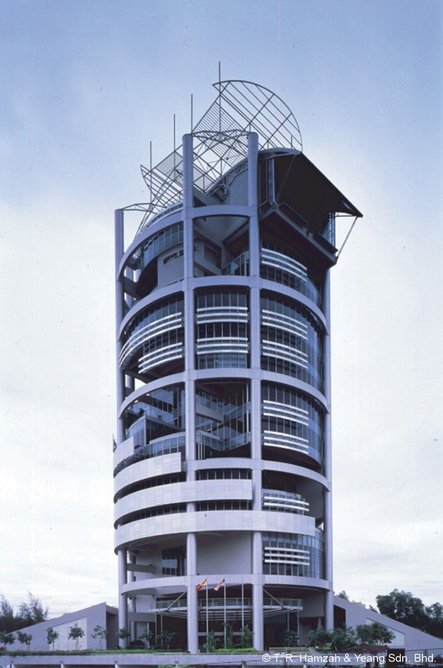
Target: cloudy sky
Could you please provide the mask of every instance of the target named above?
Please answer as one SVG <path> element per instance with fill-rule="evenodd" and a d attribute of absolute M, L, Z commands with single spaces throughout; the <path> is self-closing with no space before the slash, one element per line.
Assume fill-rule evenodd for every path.
<path fill-rule="evenodd" d="M 396 588 L 408 590 L 428 603 L 443 599 L 442 452 L 442 308 L 443 42 L 443 4 L 438 0 L 185 0 L 0 0 L 0 130 L 1 365 L 0 592 L 16 605 L 31 591 L 43 599 L 54 615 L 102 601 L 116 603 L 116 559 L 113 553 L 112 508 L 112 436 L 114 429 L 114 380 L 113 209 L 147 198 L 138 164 L 149 162 L 149 141 L 153 140 L 154 162 L 172 150 L 172 115 L 176 114 L 178 136 L 189 130 L 191 92 L 196 118 L 211 104 L 220 59 L 223 78 L 252 80 L 271 88 L 289 104 L 301 126 L 305 153 L 363 213 L 333 273 L 334 501 L 335 591 L 346 590 L 352 599 L 374 604 L 376 595 Z"/>

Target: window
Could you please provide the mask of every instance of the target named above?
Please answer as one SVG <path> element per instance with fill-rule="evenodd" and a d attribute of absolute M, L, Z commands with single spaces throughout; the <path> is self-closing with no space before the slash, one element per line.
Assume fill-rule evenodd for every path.
<path fill-rule="evenodd" d="M 162 550 L 162 575 L 177 576 L 185 575 L 186 571 L 186 557 L 185 548 L 181 546 L 177 547 L 173 547 Z"/>

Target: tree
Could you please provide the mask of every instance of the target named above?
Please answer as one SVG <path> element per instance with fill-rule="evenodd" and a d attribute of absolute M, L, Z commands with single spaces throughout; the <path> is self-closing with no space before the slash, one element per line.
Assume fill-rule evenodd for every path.
<path fill-rule="evenodd" d="M 340 652 L 351 648 L 355 646 L 356 642 L 356 637 L 355 633 L 353 629 L 349 627 L 345 627 L 343 628 L 337 628 L 330 632 L 330 645 L 332 650 Z"/>
<path fill-rule="evenodd" d="M 356 634 L 357 638 L 362 644 L 373 645 L 387 644 L 392 641 L 394 637 L 394 633 L 391 631 L 384 625 L 377 622 L 369 624 L 359 625 L 356 628 Z"/>
<path fill-rule="evenodd" d="M 2 594 L 0 597 L 0 631 L 14 631 L 34 624 L 45 620 L 48 615 L 48 609 L 44 607 L 40 600 L 29 592 L 28 597 L 28 601 L 20 604 L 17 614 L 15 614 L 12 606 Z"/>
<path fill-rule="evenodd" d="M 83 637 L 85 633 L 83 629 L 77 625 L 77 623 L 73 625 L 75 626 L 70 627 L 69 631 L 68 638 L 75 640 L 76 644 L 76 651 L 78 648 L 79 644 L 79 640 Z"/>
<path fill-rule="evenodd" d="M 349 597 L 345 590 L 343 590 L 337 594 L 338 597 L 349 601 Z"/>
<path fill-rule="evenodd" d="M 376 597 L 377 606 L 380 612 L 391 618 L 422 630 L 426 630 L 426 616 L 425 607 L 421 599 L 415 597 L 409 592 L 401 591 L 395 589 L 387 595 L 380 595 Z"/>
<path fill-rule="evenodd" d="M 170 649 L 170 645 L 176 634 L 175 632 L 163 631 L 158 635 L 158 639 L 160 647 L 163 649 L 169 650 Z"/>
<path fill-rule="evenodd" d="M 330 644 L 331 638 L 331 633 L 327 631 L 324 628 L 320 627 L 318 629 L 310 631 L 307 638 L 309 646 L 319 647 L 323 647 Z"/>
<path fill-rule="evenodd" d="M 218 641 L 218 640 L 214 631 L 210 631 L 207 636 L 207 640 L 206 643 L 204 643 L 203 647 L 206 652 L 214 652 L 217 647 Z"/>
<path fill-rule="evenodd" d="M 425 608 L 425 612 L 427 617 L 427 632 L 438 637 L 443 638 L 443 605 L 439 603 L 435 603 Z"/>
<path fill-rule="evenodd" d="M 226 636 L 226 648 L 229 649 L 235 648 L 234 647 L 233 625 L 232 622 L 226 622 L 224 625 Z"/>
<path fill-rule="evenodd" d="M 345 627 L 327 631 L 324 628 L 320 627 L 316 631 L 311 631 L 308 635 L 308 641 L 309 645 L 317 647 L 326 647 L 336 651 L 344 651 L 356 645 L 356 640 L 355 633 L 352 628 Z"/>
<path fill-rule="evenodd" d="M 11 631 L 15 630 L 14 619 L 14 613 L 13 608 L 3 595 L 0 598 L 0 631 Z"/>
<path fill-rule="evenodd" d="M 55 642 L 59 636 L 59 633 L 52 628 L 54 627 L 49 627 L 47 630 L 47 643 L 52 646 L 52 651 L 54 651 L 54 646 Z"/>
<path fill-rule="evenodd" d="M 13 633 L 11 632 L 5 631 L 1 631 L 0 634 L 0 643 L 1 643 L 7 646 L 7 645 L 12 644 L 15 642 L 15 637 Z"/>
<path fill-rule="evenodd" d="M 379 595 L 376 599 L 379 611 L 391 618 L 441 638 L 443 638 L 443 605 L 438 602 L 426 607 L 424 605 L 420 598 L 414 596 L 409 592 L 401 591 L 395 589 L 387 595 Z"/>
<path fill-rule="evenodd" d="M 291 629 L 285 629 L 282 634 L 282 640 L 283 646 L 289 648 L 293 647 L 297 647 L 299 638 L 297 632 Z"/>
<path fill-rule="evenodd" d="M 20 643 L 25 645 L 27 646 L 29 652 L 30 645 L 32 640 L 32 634 L 29 634 L 25 632 L 23 632 L 19 630 L 17 633 L 17 638 Z"/>
<path fill-rule="evenodd" d="M 140 636 L 140 640 L 142 640 L 145 644 L 146 649 L 149 649 L 151 642 L 153 638 L 153 634 L 152 630 L 148 629 L 147 630 L 143 632 Z"/>
<path fill-rule="evenodd" d="M 253 633 L 251 629 L 248 625 L 246 625 L 241 628 L 240 632 L 241 634 L 240 647 L 245 648 L 247 648 L 252 647 L 252 643 Z"/>
<path fill-rule="evenodd" d="M 130 636 L 130 634 L 127 629 L 121 627 L 117 633 L 117 638 L 124 641 L 124 645 L 122 646 L 126 646 L 126 642 L 127 640 Z"/>
<path fill-rule="evenodd" d="M 97 638 L 99 639 L 100 649 L 102 649 L 102 646 L 103 640 L 107 640 L 108 634 L 107 630 L 103 627 L 97 624 L 94 628 L 92 635 L 91 633 L 92 638 L 96 639 Z"/>
<path fill-rule="evenodd" d="M 46 620 L 48 616 L 48 607 L 45 608 L 43 604 L 38 597 L 34 596 L 31 592 L 28 592 L 28 601 L 20 604 L 18 612 L 18 616 L 23 622 L 23 626 L 29 626 Z"/>
<path fill-rule="evenodd" d="M 374 644 L 388 644 L 393 641 L 395 636 L 394 632 L 384 625 L 378 622 L 373 622 L 371 626 L 372 626 L 372 636 Z"/>

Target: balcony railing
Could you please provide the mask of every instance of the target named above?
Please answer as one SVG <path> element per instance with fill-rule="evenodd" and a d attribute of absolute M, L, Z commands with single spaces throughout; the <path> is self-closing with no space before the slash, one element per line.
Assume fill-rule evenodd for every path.
<path fill-rule="evenodd" d="M 281 419 L 307 426 L 309 425 L 309 414 L 307 410 L 300 407 L 271 400 L 265 399 L 263 401 L 263 416 Z"/>
<path fill-rule="evenodd" d="M 264 546 L 264 563 L 271 564 L 283 564 L 303 566 L 310 566 L 310 549 L 277 547 Z"/>
<path fill-rule="evenodd" d="M 121 351 L 119 361 L 122 368 L 126 361 L 130 356 L 145 343 L 159 335 L 162 335 L 173 330 L 183 327 L 183 316 L 181 312 L 177 312 L 159 318 L 135 330 L 123 346 Z"/>
<path fill-rule="evenodd" d="M 277 490 L 264 489 L 262 495 L 263 509 L 267 510 L 285 512 L 290 512 L 300 514 L 305 514 L 309 512 L 309 504 L 300 494 Z"/>
<path fill-rule="evenodd" d="M 245 276 L 249 274 L 249 251 L 245 251 L 222 268 L 222 275 L 240 275 Z"/>
<path fill-rule="evenodd" d="M 249 343 L 247 337 L 212 337 L 210 338 L 198 338 L 196 342 L 197 355 L 231 353 L 247 354 L 249 350 Z"/>
<path fill-rule="evenodd" d="M 153 441 L 146 445 L 136 448 L 134 453 L 120 462 L 114 470 L 114 476 L 115 476 L 126 467 L 138 462 L 151 458 L 163 455 L 180 452 L 184 457 L 185 447 L 185 435 L 182 431 L 180 434 L 176 434 Z"/>
<path fill-rule="evenodd" d="M 248 323 L 248 308 L 245 306 L 213 306 L 211 307 L 203 307 L 197 309 L 197 324 L 202 324 L 216 322 L 233 322 Z"/>
<path fill-rule="evenodd" d="M 307 269 L 304 265 L 293 258 L 275 249 L 263 247 L 261 251 L 261 273 L 263 278 L 277 282 L 287 286 L 303 294 L 316 304 L 321 307 L 322 303 L 321 293 L 319 289 L 308 276 Z"/>
<path fill-rule="evenodd" d="M 181 341 L 170 344 L 154 349 L 147 354 L 142 356 L 139 361 L 139 372 L 143 373 L 161 364 L 182 358 L 184 354 L 184 345 Z"/>
<path fill-rule="evenodd" d="M 307 324 L 299 319 L 279 312 L 268 309 L 262 309 L 262 323 L 264 326 L 268 326 L 279 329 L 302 338 L 302 339 L 307 340 L 308 336 L 308 329 Z"/>
<path fill-rule="evenodd" d="M 205 596 L 198 601 L 199 608 L 222 608 L 226 607 L 235 608 L 252 608 L 252 599 L 249 597 L 231 597 L 207 598 Z M 290 598 L 264 597 L 263 602 L 264 607 L 280 609 L 303 610 L 303 600 L 298 598 Z M 157 610 L 176 609 L 182 609 L 187 607 L 186 595 L 182 597 L 173 601 L 162 599 L 157 600 L 155 604 Z"/>
<path fill-rule="evenodd" d="M 249 443 L 251 437 L 250 432 L 242 433 L 232 436 L 232 430 L 226 427 L 222 427 L 215 433 L 206 432 L 198 430 L 196 434 L 196 441 L 199 448 L 206 447 L 220 452 L 227 451 L 240 447 Z"/>

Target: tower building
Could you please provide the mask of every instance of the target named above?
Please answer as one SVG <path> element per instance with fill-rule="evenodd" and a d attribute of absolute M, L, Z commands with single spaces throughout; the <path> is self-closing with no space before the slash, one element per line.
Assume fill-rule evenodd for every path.
<path fill-rule="evenodd" d="M 297 635 L 302 643 L 310 629 L 333 626 L 332 604 L 329 272 L 336 262 L 335 228 L 337 216 L 360 217 L 360 211 L 304 156 L 299 127 L 288 106 L 270 90 L 248 81 L 218 81 L 216 99 L 178 148 L 156 165 L 141 170 L 150 192 L 150 203 L 116 210 L 116 279 L 118 430 L 114 454 L 115 498 L 115 545 L 119 566 L 119 626 L 138 638 L 147 628 L 160 639 L 173 632 L 172 646 L 194 652 L 214 636 L 220 646 L 236 643 L 251 629 L 255 648 L 282 645 Z M 134 239 L 125 246 L 125 220 L 136 211 L 142 220 Z"/>

